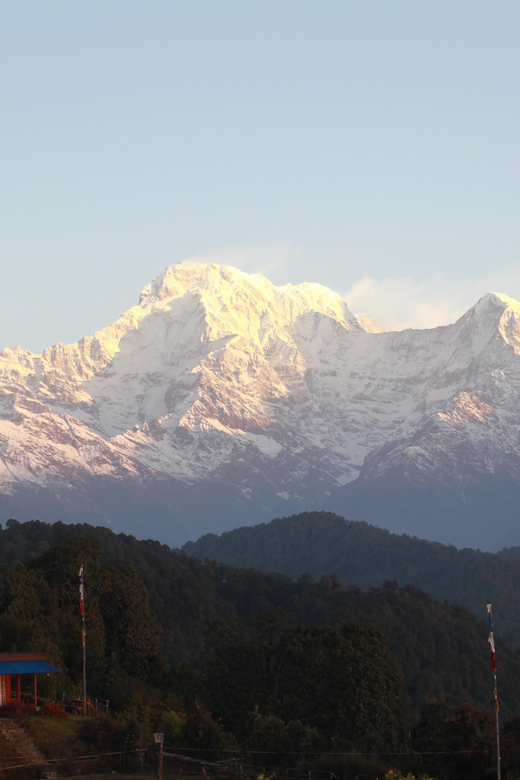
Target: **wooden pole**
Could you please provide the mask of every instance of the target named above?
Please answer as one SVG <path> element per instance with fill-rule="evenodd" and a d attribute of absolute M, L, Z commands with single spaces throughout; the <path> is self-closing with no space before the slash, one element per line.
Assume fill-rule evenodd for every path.
<path fill-rule="evenodd" d="M 83 715 L 86 716 L 87 714 L 87 707 L 86 686 L 86 650 L 85 633 L 83 629 Z"/>
<path fill-rule="evenodd" d="M 493 678 L 494 690 L 495 714 L 496 747 L 497 755 L 497 780 L 501 780 L 501 763 L 500 740 L 499 715 L 499 705 L 497 683 L 496 650 L 494 636 L 494 631 L 492 615 L 492 604 L 487 604 L 488 618 L 488 626 L 489 630 L 488 639 L 491 651 L 491 666 Z"/>
<path fill-rule="evenodd" d="M 86 679 L 86 630 L 85 621 L 84 598 L 83 567 L 82 564 L 79 571 L 79 584 L 80 604 L 80 608 L 82 623 L 82 638 L 83 660 L 83 715 L 87 716 Z"/>
<path fill-rule="evenodd" d="M 162 741 L 159 745 L 159 759 L 158 776 L 158 780 L 163 780 L 163 743 Z"/>
<path fill-rule="evenodd" d="M 501 780 L 501 759 L 500 742 L 499 719 L 499 714 L 497 709 L 495 713 L 496 727 L 496 736 L 497 758 L 497 780 Z"/>

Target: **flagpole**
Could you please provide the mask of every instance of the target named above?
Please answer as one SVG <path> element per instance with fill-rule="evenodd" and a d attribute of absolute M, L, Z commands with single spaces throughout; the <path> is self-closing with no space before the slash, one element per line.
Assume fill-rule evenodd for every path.
<path fill-rule="evenodd" d="M 497 780 L 501 780 L 501 761 L 500 744 L 499 723 L 498 710 L 495 714 L 496 718 L 496 734 L 497 756 Z"/>
<path fill-rule="evenodd" d="M 79 572 L 79 583 L 80 605 L 80 611 L 82 619 L 82 638 L 83 660 L 83 715 L 86 716 L 87 712 L 86 685 L 86 632 L 85 621 L 84 598 L 83 571 L 83 565 L 81 565 Z"/>
<path fill-rule="evenodd" d="M 491 666 L 493 677 L 495 708 L 495 720 L 496 740 L 497 762 L 497 780 L 501 780 L 501 763 L 500 740 L 499 717 L 499 709 L 496 668 L 496 650 L 495 646 L 492 613 L 492 604 L 487 604 L 489 632 L 488 639 L 491 649 Z"/>

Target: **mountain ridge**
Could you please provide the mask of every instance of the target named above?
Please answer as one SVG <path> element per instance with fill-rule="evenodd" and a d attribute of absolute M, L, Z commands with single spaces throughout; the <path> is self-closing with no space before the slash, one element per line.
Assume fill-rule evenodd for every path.
<path fill-rule="evenodd" d="M 430 330 L 385 331 L 364 316 L 356 317 L 340 295 L 314 283 L 276 287 L 268 279 L 225 266 L 184 262 L 170 267 L 143 289 L 139 303 L 106 328 L 71 345 L 57 344 L 36 355 L 18 347 L 0 352 L 0 508 L 28 520 L 41 497 L 40 518 L 85 519 L 86 506 L 101 521 L 118 525 L 142 536 L 151 521 L 165 539 L 176 545 L 199 534 L 312 508 L 332 509 L 389 527 L 406 531 L 417 522 L 417 533 L 440 540 L 468 544 L 494 546 L 482 517 L 465 517 L 465 502 L 478 508 L 480 499 L 470 497 L 488 482 L 487 502 L 499 506 L 498 542 L 520 529 L 520 515 L 513 510 L 520 487 L 520 413 L 520 305 L 503 294 L 488 293 L 454 324 Z M 448 518 L 444 525 L 429 517 L 421 524 L 421 506 L 431 509 L 431 492 L 441 494 Z"/>

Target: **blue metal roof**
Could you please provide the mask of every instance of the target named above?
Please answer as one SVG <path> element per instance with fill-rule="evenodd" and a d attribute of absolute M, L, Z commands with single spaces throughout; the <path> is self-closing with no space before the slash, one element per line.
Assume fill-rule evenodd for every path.
<path fill-rule="evenodd" d="M 0 675 L 17 674 L 28 674 L 51 673 L 58 673 L 60 671 L 43 660 L 18 660 L 16 661 L 6 661 L 0 662 Z"/>

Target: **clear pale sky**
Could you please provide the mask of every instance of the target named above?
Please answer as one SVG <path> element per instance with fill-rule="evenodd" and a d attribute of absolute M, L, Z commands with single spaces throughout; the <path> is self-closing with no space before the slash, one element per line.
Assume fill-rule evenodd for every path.
<path fill-rule="evenodd" d="M 430 326 L 451 321 L 492 289 L 520 299 L 520 2 L 514 0 L 168 0 L 3 0 L 0 4 L 0 244 L 1 269 L 0 347 L 20 344 L 36 352 L 57 341 L 74 341 L 108 324 L 137 301 L 141 288 L 170 264 L 192 256 L 263 272 L 276 284 L 317 281 L 342 293 L 356 313 L 364 311 L 388 326 Z"/>

